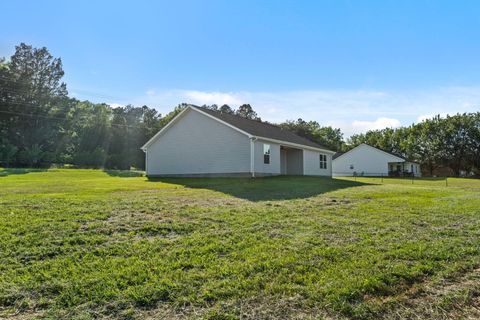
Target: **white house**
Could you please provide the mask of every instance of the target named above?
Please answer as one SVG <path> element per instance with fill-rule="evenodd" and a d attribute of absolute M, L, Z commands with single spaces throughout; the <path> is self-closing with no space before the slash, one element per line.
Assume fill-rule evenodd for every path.
<path fill-rule="evenodd" d="M 333 157 L 333 176 L 351 176 L 355 175 L 372 176 L 409 176 L 413 175 L 417 177 L 421 176 L 420 164 L 410 161 L 402 157 L 379 149 L 366 144 L 360 144 L 360 145 L 352 149 L 345 153 L 336 153 Z"/>
<path fill-rule="evenodd" d="M 142 148 L 146 155 L 146 174 L 151 177 L 160 176 L 249 176 L 292 175 L 332 176 L 332 157 L 334 152 L 313 142 L 274 125 L 208 109 L 194 106 L 188 106 L 146 143 Z"/>

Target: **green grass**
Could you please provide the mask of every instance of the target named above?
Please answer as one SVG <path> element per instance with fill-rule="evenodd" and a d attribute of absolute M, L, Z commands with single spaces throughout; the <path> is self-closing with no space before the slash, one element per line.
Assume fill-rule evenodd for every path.
<path fill-rule="evenodd" d="M 447 188 L 441 180 L 415 180 L 413 186 L 409 180 L 372 178 L 338 179 L 298 177 L 281 177 L 258 179 L 148 179 L 137 173 L 107 172 L 96 170 L 4 170 L 0 174 L 0 318 L 94 319 L 99 318 L 196 318 L 214 319 L 355 318 L 362 319 L 392 318 L 459 318 L 477 316 L 480 291 L 480 180 L 449 179 Z"/>

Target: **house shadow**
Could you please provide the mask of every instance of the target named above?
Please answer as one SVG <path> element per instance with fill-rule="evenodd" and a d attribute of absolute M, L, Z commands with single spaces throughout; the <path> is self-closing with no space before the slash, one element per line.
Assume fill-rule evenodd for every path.
<path fill-rule="evenodd" d="M 36 172 L 44 172 L 48 170 L 49 169 L 43 168 L 2 168 L 4 169 L 0 169 L 0 177 L 5 177 L 11 175 L 15 175 L 26 174 Z"/>
<path fill-rule="evenodd" d="M 337 179 L 333 179 L 329 177 L 282 176 L 270 177 L 252 179 L 250 178 L 147 178 L 151 182 L 160 182 L 180 185 L 189 188 L 207 189 L 220 192 L 251 201 L 287 200 L 296 199 L 302 199 L 342 189 L 367 185 L 368 183 Z"/>

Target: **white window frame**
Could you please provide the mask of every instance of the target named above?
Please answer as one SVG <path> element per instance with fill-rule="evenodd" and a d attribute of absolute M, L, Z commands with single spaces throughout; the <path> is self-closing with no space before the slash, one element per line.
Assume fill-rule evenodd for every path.
<path fill-rule="evenodd" d="M 271 145 L 269 144 L 265 144 L 264 142 L 263 147 L 263 163 L 266 164 L 270 164 L 271 162 Z"/>
<path fill-rule="evenodd" d="M 327 169 L 327 155 L 325 154 L 319 154 L 319 168 L 322 169 Z"/>

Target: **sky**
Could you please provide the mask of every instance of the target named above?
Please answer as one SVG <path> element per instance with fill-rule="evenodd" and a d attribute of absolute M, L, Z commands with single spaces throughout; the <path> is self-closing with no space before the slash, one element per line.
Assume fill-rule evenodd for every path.
<path fill-rule="evenodd" d="M 250 103 L 262 119 L 274 122 L 301 118 L 341 128 L 346 137 L 368 130 L 409 125 L 437 114 L 441 115 L 480 111 L 480 1 L 405 0 L 401 1 L 381 0 L 254 1 L 34 1 L 3 1 L 0 23 L 0 57 L 9 57 L 21 41 L 37 47 L 47 47 L 53 56 L 62 58 L 67 87 L 71 96 L 114 105 L 148 105 L 165 114 L 181 103 L 230 105 L 236 107 L 244 103 Z"/>

